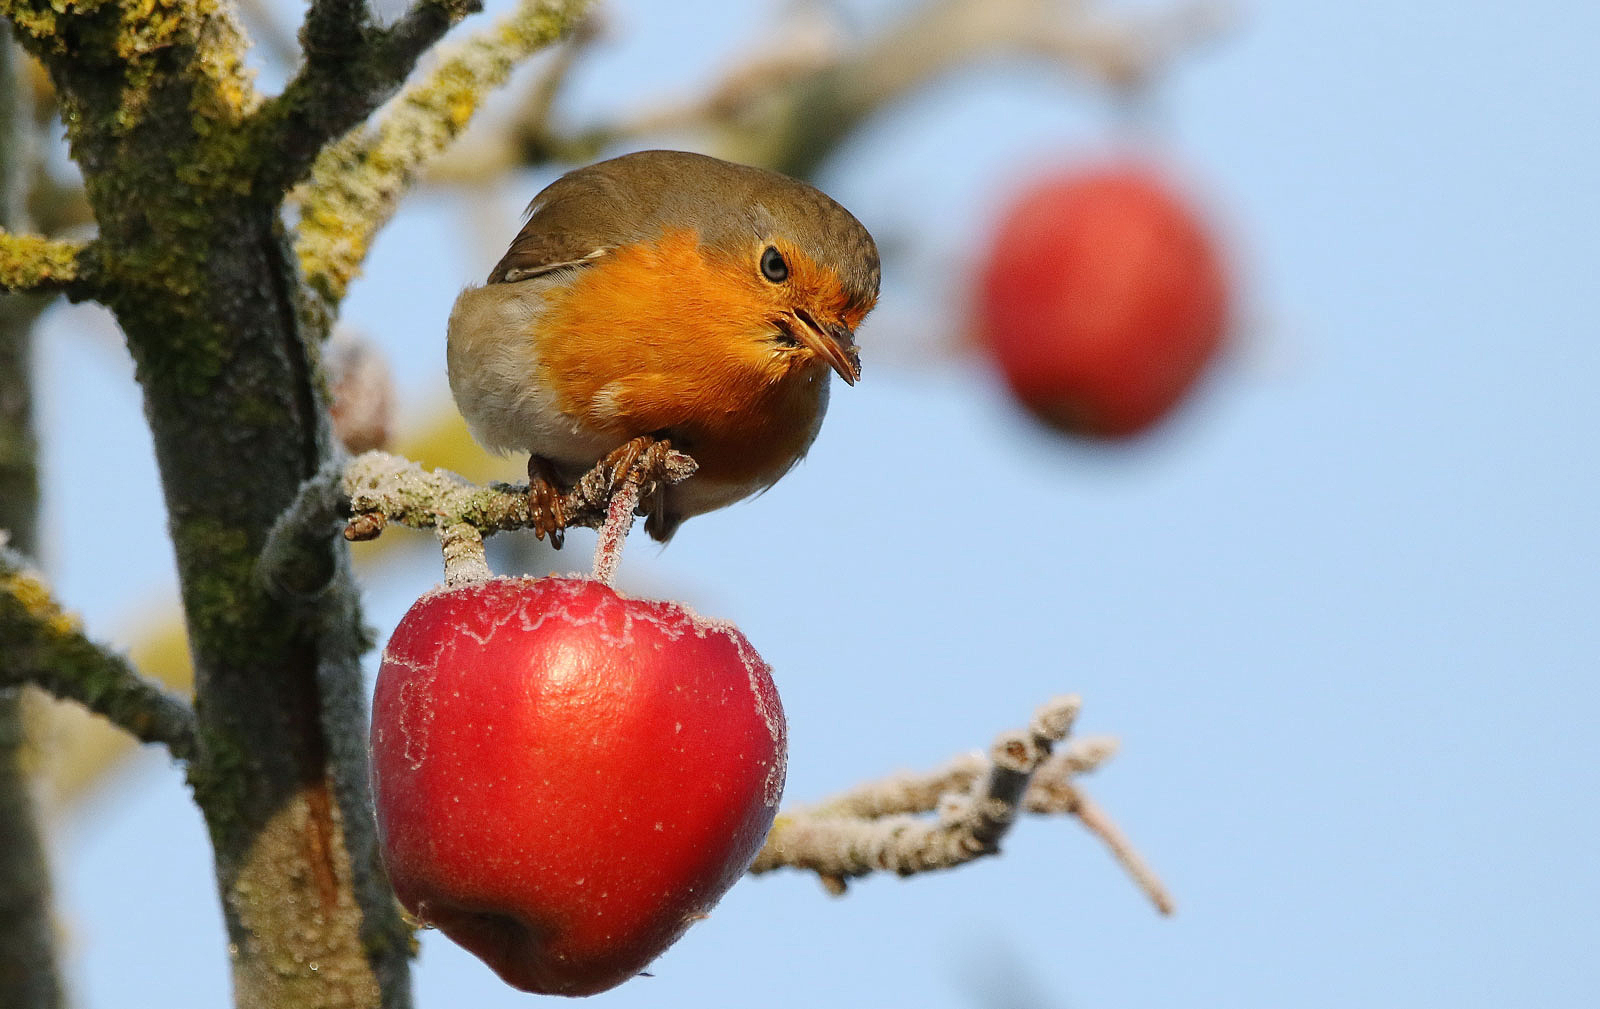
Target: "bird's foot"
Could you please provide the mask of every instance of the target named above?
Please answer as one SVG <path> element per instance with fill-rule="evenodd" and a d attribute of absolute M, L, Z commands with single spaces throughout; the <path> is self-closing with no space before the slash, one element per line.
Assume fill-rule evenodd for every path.
<path fill-rule="evenodd" d="M 528 463 L 530 526 L 541 541 L 548 535 L 552 548 L 559 549 L 564 545 L 564 531 L 568 523 L 563 494 L 551 461 L 537 455 L 531 455 Z"/>
<path fill-rule="evenodd" d="M 666 488 L 682 477 L 670 475 L 675 455 L 681 457 L 681 453 L 676 453 L 670 439 L 658 436 L 636 439 L 628 444 L 643 443 L 634 455 L 631 466 L 639 476 L 641 498 L 635 513 L 646 518 L 646 531 L 657 541 L 666 542 L 681 520 L 669 518 L 666 513 Z"/>
<path fill-rule="evenodd" d="M 671 447 L 669 441 L 647 435 L 634 438 L 613 450 L 605 457 L 602 464 L 608 472 L 611 493 L 615 494 L 628 480 L 634 480 L 642 485 L 648 477 L 648 469 L 659 463 L 660 459 Z"/>

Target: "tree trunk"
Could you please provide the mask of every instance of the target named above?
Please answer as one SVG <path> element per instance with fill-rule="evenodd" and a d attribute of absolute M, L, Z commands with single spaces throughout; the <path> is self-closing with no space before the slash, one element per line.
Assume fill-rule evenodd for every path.
<path fill-rule="evenodd" d="M 237 32 L 226 11 L 199 4 L 124 9 L 113 3 L 60 15 L 45 1 L 0 3 L 51 74 L 100 231 L 92 252 L 96 296 L 115 312 L 137 367 L 163 483 L 196 674 L 199 747 L 188 773 L 215 847 L 217 876 L 229 937 L 237 1005 L 264 1008 L 408 1006 L 408 936 L 381 871 L 367 808 L 364 691 L 358 662 L 365 640 L 343 546 L 328 545 L 329 583 L 313 604 L 271 598 L 255 575 L 256 556 L 274 519 L 331 452 L 317 353 L 327 318 L 304 295 L 279 217 L 280 191 L 258 191 L 263 161 L 275 154 L 258 141 L 254 93 L 238 61 Z"/>

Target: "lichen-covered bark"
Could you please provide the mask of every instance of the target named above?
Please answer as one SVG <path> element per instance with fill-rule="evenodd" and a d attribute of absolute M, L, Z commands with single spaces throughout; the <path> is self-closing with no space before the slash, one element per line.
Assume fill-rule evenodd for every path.
<path fill-rule="evenodd" d="M 42 836 L 34 813 L 29 775 L 25 763 L 26 747 L 20 690 L 0 688 L 0 1004 L 10 1009 L 55 1009 L 64 1003 L 56 962 L 49 880 Z"/>
<path fill-rule="evenodd" d="M 259 102 L 241 66 L 239 35 L 227 11 L 208 0 L 89 0 L 63 8 L 46 0 L 0 0 L 25 44 L 45 62 L 60 97 L 73 157 L 82 169 L 100 234 L 95 246 L 97 294 L 115 312 L 135 361 L 162 476 L 196 670 L 198 746 L 189 774 L 213 841 L 239 1005 L 267 1007 L 407 1005 L 407 934 L 382 877 L 367 814 L 364 754 L 349 742 L 365 733 L 359 667 L 360 619 L 344 563 L 314 612 L 268 596 L 254 576 L 255 559 L 271 523 L 330 451 L 315 363 L 318 315 L 305 304 L 278 216 L 279 193 L 261 192 L 262 163 L 274 153 L 255 143 L 250 115 Z"/>
<path fill-rule="evenodd" d="M 10 290 L 25 291 L 36 289 L 66 289 L 75 285 L 79 278 L 78 257 L 83 248 L 79 243 L 50 240 L 38 235 L 13 235 L 0 229 L 0 293 Z"/>
<path fill-rule="evenodd" d="M 26 752 L 21 690 L 0 687 L 0 1005 L 16 1009 L 57 1009 L 64 1001 L 56 960 L 48 868 L 42 835 L 36 818 Z M 6 530 L 15 549 L 35 553 L 38 500 L 37 443 L 33 432 L 29 333 L 42 304 L 38 297 L 0 294 L 0 530 Z M 22 224 L 22 176 L 24 161 L 19 55 L 4 25 L 0 23 L 0 227 L 14 228 Z"/>
<path fill-rule="evenodd" d="M 0 667 L 0 688 L 25 683 L 40 687 L 59 699 L 74 701 L 142 741 L 163 744 L 175 758 L 189 761 L 194 755 L 195 738 L 192 707 L 137 672 L 125 658 L 86 637 L 76 617 L 61 608 L 38 575 L 30 570 L 21 556 L 8 548 L 0 549 L 0 653 L 6 660 Z"/>

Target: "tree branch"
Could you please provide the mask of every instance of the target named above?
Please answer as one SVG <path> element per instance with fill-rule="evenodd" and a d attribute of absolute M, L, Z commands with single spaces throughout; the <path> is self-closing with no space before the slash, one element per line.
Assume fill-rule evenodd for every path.
<path fill-rule="evenodd" d="M 36 809 L 33 769 L 28 766 L 28 736 L 23 691 L 0 687 L 0 1005 L 22 1009 L 59 1009 L 66 1002 L 58 964 L 47 847 Z M 0 295 L 0 529 L 11 528 L 24 549 L 35 549 L 39 496 L 38 442 L 34 432 L 31 355 L 32 326 L 47 298 Z M 21 52 L 13 43 L 7 26 L 0 22 L 0 228 L 27 226 L 25 203 L 33 154 L 26 125 L 29 119 L 22 79 Z M 11 664 L 0 653 L 0 683 L 5 679 Z"/>
<path fill-rule="evenodd" d="M 311 168 L 311 179 L 304 192 L 296 248 L 305 276 L 325 297 L 339 301 L 364 260 L 374 236 L 392 216 L 401 197 L 414 185 L 424 165 L 445 149 L 463 131 L 489 91 L 503 85 L 518 64 L 573 29 L 588 5 L 588 0 L 524 0 L 515 11 L 451 52 L 422 80 L 408 87 L 374 127 L 354 132 L 322 151 Z"/>
<path fill-rule="evenodd" d="M 94 289 L 91 279 L 94 247 L 92 243 L 52 239 L 37 234 L 17 234 L 0 227 L 0 294 L 35 292 L 45 293 L 58 292 L 65 293 L 76 299 L 93 295 Z"/>
<path fill-rule="evenodd" d="M 930 773 L 899 775 L 860 786 L 817 805 L 792 807 L 781 812 L 749 871 L 758 875 L 785 867 L 814 871 L 831 894 L 844 894 L 849 879 L 875 872 L 893 872 L 903 876 L 953 867 L 999 851 L 999 845 L 1020 812 L 1078 815 L 1105 842 L 1162 913 L 1171 913 L 1173 903 L 1159 881 L 1102 810 L 1087 799 L 1071 780 L 1098 767 L 1116 751 L 1115 741 L 1102 737 L 1087 738 L 1052 756 L 1052 748 L 1067 737 L 1080 705 L 1077 697 L 1054 698 L 1039 709 L 1027 730 L 1001 734 L 986 754 L 967 754 Z"/>
<path fill-rule="evenodd" d="M 67 1004 L 58 971 L 46 843 L 36 817 L 32 774 L 26 760 L 28 744 L 21 692 L 0 687 L 0 1003 L 11 1009 L 59 1009 Z"/>
<path fill-rule="evenodd" d="M 422 54 L 464 17 L 481 9 L 481 0 L 419 0 L 392 28 L 382 30 L 372 23 L 364 0 L 317 0 L 308 11 L 302 34 L 307 56 L 303 68 L 279 96 L 266 104 L 254 118 L 258 149 L 271 155 L 262 161 L 256 188 L 270 195 L 282 194 L 303 177 L 322 147 L 360 122 L 401 86 Z"/>
<path fill-rule="evenodd" d="M 1055 783 L 1028 806 L 1029 811 L 1045 813 L 1064 812 L 1076 816 L 1083 825 L 1103 842 L 1127 874 L 1152 902 L 1161 914 L 1170 915 L 1176 910 L 1173 898 L 1153 870 L 1107 813 L 1084 792 L 1068 780 Z"/>
<path fill-rule="evenodd" d="M 618 143 L 670 131 L 692 130 L 712 133 L 719 155 L 806 178 L 872 114 L 950 72 L 1003 54 L 1035 58 L 1124 93 L 1138 91 L 1194 44 L 1216 33 L 1225 19 L 1219 2 L 1194 0 L 1152 13 L 1114 17 L 1097 12 L 1090 0 L 925 0 L 888 29 L 864 41 L 847 40 L 823 15 L 808 9 L 759 52 L 736 65 L 702 95 L 565 135 L 551 131 L 545 119 L 520 116 L 499 133 L 441 162 L 432 178 L 441 182 L 470 183 L 497 178 L 518 165 L 556 157 L 581 163 Z M 527 107 L 538 117 L 536 100 Z"/>
<path fill-rule="evenodd" d="M 51 0 L 0 0 L 0 12 L 23 15 L 26 43 L 48 68 L 63 106 L 68 136 L 93 206 L 102 283 L 133 358 L 162 481 L 195 673 L 196 751 L 187 775 L 210 834 L 236 1003 L 247 1006 L 395 1009 L 409 1005 L 409 938 L 383 876 L 372 831 L 365 756 L 358 744 L 366 724 L 359 652 L 363 637 L 354 583 L 336 560 L 327 602 L 316 613 L 342 625 L 331 629 L 259 590 L 255 562 L 270 525 L 327 458 L 331 440 L 316 347 L 324 337 L 317 306 L 301 283 L 281 218 L 280 193 L 262 190 L 284 153 L 261 140 L 280 140 L 291 102 L 265 117 L 242 65 L 231 3 L 51 4 Z"/>
<path fill-rule="evenodd" d="M 990 758 L 981 750 L 957 757 L 941 767 L 926 773 L 904 773 L 862 784 L 818 804 L 800 809 L 807 815 L 864 819 L 876 819 L 890 816 L 923 814 L 935 811 L 946 796 L 970 792 L 990 769 Z M 1115 754 L 1118 742 L 1110 736 L 1098 736 L 1072 740 L 1065 750 L 1051 755 L 1035 772 L 1021 801 L 1026 812 L 1063 814 L 1069 810 L 1057 797 L 1059 788 L 1074 776 L 1095 770 Z"/>
<path fill-rule="evenodd" d="M 308 14 L 305 31 L 307 62 L 299 75 L 262 111 L 260 149 L 278 153 L 265 166 L 258 186 L 269 192 L 283 192 L 305 176 L 324 147 L 357 125 L 401 86 L 423 54 L 464 17 L 481 9 L 481 0 L 420 0 L 389 29 L 378 29 L 369 22 L 364 5 L 350 0 L 321 0 Z M 527 47 L 529 52 L 561 36 L 575 21 L 590 0 L 526 0 L 515 16 L 475 41 L 485 55 Z"/>
<path fill-rule="evenodd" d="M 483 185 L 499 179 L 519 167 L 555 161 L 583 162 L 593 159 L 601 149 L 586 135 L 565 135 L 551 124 L 556 101 L 585 54 L 606 31 L 600 14 L 596 11 L 578 21 L 558 49 L 542 67 L 507 120 L 477 134 L 477 138 L 456 143 L 427 164 L 422 182 L 433 185 Z"/>
<path fill-rule="evenodd" d="M 41 579 L 28 569 L 20 556 L 0 546 L 0 656 L 0 689 L 29 682 L 64 700 L 74 701 L 101 715 L 144 742 L 165 744 L 175 758 L 187 760 L 195 754 L 194 716 L 190 706 L 136 671 L 127 660 L 85 637 L 75 618 L 61 609 Z"/>
<path fill-rule="evenodd" d="M 36 810 L 33 768 L 29 767 L 24 691 L 0 687 L 0 1005 L 21 1009 L 59 1009 L 66 1002 L 58 964 L 47 847 Z M 11 529 L 23 550 L 36 550 L 39 496 L 38 443 L 34 430 L 32 375 L 32 327 L 47 298 L 0 295 L 0 530 Z M 7 26 L 0 22 L 0 228 L 27 226 L 25 203 L 34 155 L 27 127 L 29 116 L 22 80 L 21 52 L 13 43 Z M 4 681 L 11 665 L 0 653 L 0 682 Z M 7 533 L 0 531 L 0 548 Z"/>
<path fill-rule="evenodd" d="M 473 564 L 481 560 L 483 535 L 532 528 L 533 518 L 526 485 L 495 484 L 482 488 L 447 472 L 428 470 L 401 457 L 370 451 L 352 460 L 334 460 L 303 484 L 295 500 L 274 525 L 261 552 L 257 575 L 276 596 L 292 598 L 315 596 L 326 583 L 328 571 L 316 558 L 327 553 L 327 541 L 342 528 L 347 540 L 375 539 L 391 521 L 416 529 L 434 529 L 449 548 L 469 554 L 461 562 Z M 605 524 L 613 490 L 623 476 L 603 461 L 583 476 L 562 501 L 569 527 L 601 528 Z M 694 473 L 694 461 L 679 451 L 663 452 L 656 470 L 645 475 L 640 495 L 648 499 L 656 482 L 677 483 Z"/>
<path fill-rule="evenodd" d="M 341 72 L 341 65 L 360 55 L 360 50 L 367 41 L 372 25 L 367 0 L 312 0 L 301 33 L 305 54 L 305 75 L 333 76 Z"/>

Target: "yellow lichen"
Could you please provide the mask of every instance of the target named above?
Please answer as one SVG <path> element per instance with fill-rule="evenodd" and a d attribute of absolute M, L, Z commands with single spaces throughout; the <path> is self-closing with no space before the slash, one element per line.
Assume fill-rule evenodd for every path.
<path fill-rule="evenodd" d="M 0 575 L 0 594 L 11 598 L 18 604 L 29 621 L 52 638 L 59 638 L 76 634 L 80 629 L 80 623 L 76 616 L 61 609 L 54 600 L 46 584 L 32 572 L 17 570 Z"/>
<path fill-rule="evenodd" d="M 78 277 L 78 255 L 84 247 L 79 243 L 49 239 L 43 236 L 31 234 L 12 234 L 0 228 L 0 291 L 21 291 L 69 283 Z"/>

